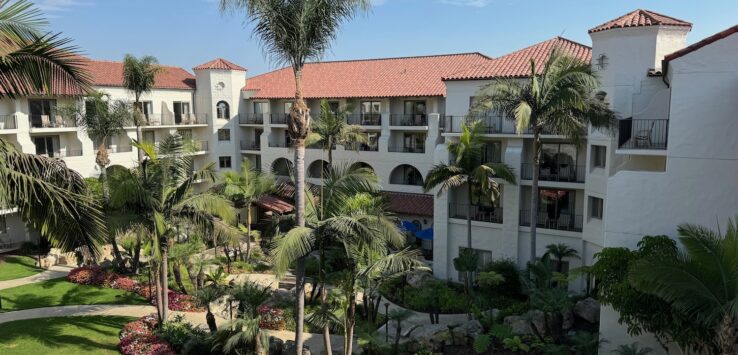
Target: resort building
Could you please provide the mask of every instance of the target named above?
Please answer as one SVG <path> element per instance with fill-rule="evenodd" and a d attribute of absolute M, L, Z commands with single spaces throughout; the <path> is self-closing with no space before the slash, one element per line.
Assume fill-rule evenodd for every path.
<path fill-rule="evenodd" d="M 332 111 L 349 110 L 348 122 L 362 126 L 369 143 L 358 146 L 335 146 L 333 164 L 360 164 L 376 171 L 391 206 L 408 230 L 414 230 L 437 279 L 459 280 L 452 261 L 466 245 L 466 216 L 472 215 L 472 244 L 483 263 L 494 258 L 512 258 L 523 268 L 529 256 L 531 214 L 538 214 L 538 255 L 543 254 L 547 244 L 563 243 L 578 251 L 582 258 L 566 260 L 568 268 L 592 264 L 595 254 L 605 247 L 634 247 L 644 235 L 676 235 L 676 225 L 686 222 L 708 225 L 723 224 L 737 213 L 738 193 L 734 177 L 738 174 L 738 121 L 735 116 L 738 111 L 738 25 L 687 47 L 687 36 L 693 24 L 646 10 L 637 10 L 590 29 L 591 47 L 558 36 L 494 59 L 479 53 L 309 63 L 304 69 L 305 95 L 314 120 L 320 113 L 320 100 L 327 100 Z M 214 169 L 239 169 L 242 159 L 279 176 L 288 175 L 293 154 L 286 124 L 295 86 L 290 67 L 250 77 L 246 69 L 221 58 L 193 67 L 194 75 L 184 69 L 166 66 L 157 77 L 155 89 L 142 97 L 140 107 L 150 122 L 144 128 L 144 140 L 155 142 L 173 131 L 193 140 L 197 148 L 194 169 L 214 162 Z M 532 191 L 532 134 L 516 134 L 513 121 L 494 113 L 468 115 L 480 87 L 496 78 L 527 78 L 531 58 L 542 63 L 555 48 L 591 63 L 601 79 L 601 89 L 620 119 L 614 133 L 588 129 L 586 141 L 578 146 L 552 131 L 543 135 L 539 190 Z M 71 100 L 62 94 L 0 101 L 0 135 L 25 152 L 58 157 L 85 176 L 96 176 L 95 145 L 80 128 L 55 114 L 55 107 Z M 503 184 L 502 195 L 496 203 L 477 197 L 470 202 L 459 190 L 445 194 L 423 193 L 421 185 L 433 164 L 450 161 L 445 143 L 459 138 L 461 121 L 481 118 L 486 124 L 484 159 L 513 167 L 519 183 Z M 88 63 L 96 88 L 118 99 L 133 101 L 133 95 L 122 87 L 122 63 L 92 60 Z M 32 233 L 9 210 L 0 217 L 0 249 L 34 238 Z M 600 329 L 610 348 L 633 341 L 617 322 L 617 312 L 603 307 Z M 135 127 L 128 127 L 126 136 L 109 141 L 112 164 L 133 165 L 137 156 L 129 141 L 136 136 Z M 318 183 L 328 163 L 328 152 L 310 147 L 306 154 L 306 175 L 309 182 Z M 291 210 L 290 200 L 272 195 L 256 205 L 279 214 Z M 538 206 L 529 205 L 533 192 L 541 198 Z M 649 344 L 646 335 L 637 341 Z"/>

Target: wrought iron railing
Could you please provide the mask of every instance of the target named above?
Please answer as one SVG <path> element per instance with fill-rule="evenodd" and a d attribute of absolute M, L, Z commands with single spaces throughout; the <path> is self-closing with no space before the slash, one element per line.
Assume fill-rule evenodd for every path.
<path fill-rule="evenodd" d="M 644 149 L 663 150 L 667 148 L 669 123 L 669 119 L 623 119 L 618 121 L 618 145 L 619 149 Z"/>
<path fill-rule="evenodd" d="M 545 211 L 539 211 L 536 224 L 538 228 L 580 232 L 582 231 L 583 221 L 583 216 L 581 215 L 561 212 L 557 213 L 552 213 Z M 530 226 L 531 222 L 531 210 L 520 210 L 520 226 Z"/>
<path fill-rule="evenodd" d="M 539 166 L 539 180 L 544 181 L 571 182 L 582 183 L 585 181 L 586 167 L 582 165 L 558 164 L 560 165 L 546 166 Z M 521 166 L 521 178 L 525 180 L 531 180 L 533 174 L 534 164 L 524 163 Z"/>
<path fill-rule="evenodd" d="M 453 203 L 449 203 L 449 218 L 466 219 L 471 215 L 471 220 L 492 223 L 497 223 L 499 224 L 503 223 L 503 215 L 501 207 L 492 207 Z"/>

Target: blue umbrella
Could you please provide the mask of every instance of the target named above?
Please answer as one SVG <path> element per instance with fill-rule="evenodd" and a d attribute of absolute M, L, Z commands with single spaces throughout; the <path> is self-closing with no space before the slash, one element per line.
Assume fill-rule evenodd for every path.
<path fill-rule="evenodd" d="M 433 240 L 433 228 L 427 228 L 429 229 L 422 230 L 415 233 L 415 236 L 420 239 L 427 240 Z"/>
<path fill-rule="evenodd" d="M 410 232 L 414 232 L 418 231 L 418 227 L 410 221 L 404 220 L 406 221 L 402 221 L 401 226 L 401 228 L 405 231 Z"/>

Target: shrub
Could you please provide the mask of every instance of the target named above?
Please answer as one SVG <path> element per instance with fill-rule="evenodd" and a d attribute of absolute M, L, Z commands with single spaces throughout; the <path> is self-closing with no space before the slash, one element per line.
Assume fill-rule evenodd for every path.
<path fill-rule="evenodd" d="M 148 315 L 137 320 L 126 324 L 120 334 L 120 341 L 118 347 L 122 355 L 175 355 L 176 353 L 168 342 L 153 333 L 157 323 L 155 315 Z"/>
<path fill-rule="evenodd" d="M 205 336 L 205 332 L 202 329 L 195 327 L 191 324 L 185 321 L 183 315 L 178 315 L 170 321 L 165 323 L 160 329 L 156 330 L 156 335 L 169 343 L 172 347 L 172 348 L 178 352 L 182 352 L 189 340 L 194 337 Z"/>
<path fill-rule="evenodd" d="M 285 313 L 282 309 L 274 307 L 267 305 L 263 305 L 257 308 L 257 312 L 259 315 L 259 327 L 263 329 L 276 330 L 285 330 Z"/>
<path fill-rule="evenodd" d="M 504 278 L 502 282 L 493 287 L 483 289 L 495 294 L 508 297 L 519 298 L 521 294 L 520 272 L 519 271 L 516 263 L 509 259 L 502 259 L 489 262 L 483 267 L 481 271 L 486 272 L 492 271 L 498 274 Z"/>
<path fill-rule="evenodd" d="M 79 284 L 88 285 L 100 286 L 105 284 L 105 282 L 108 278 L 108 274 L 98 266 L 83 266 L 71 270 L 66 278 L 71 282 Z"/>

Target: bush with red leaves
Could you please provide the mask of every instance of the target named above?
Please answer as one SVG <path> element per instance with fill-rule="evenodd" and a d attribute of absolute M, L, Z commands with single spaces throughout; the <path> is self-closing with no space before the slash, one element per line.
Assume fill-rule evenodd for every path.
<path fill-rule="evenodd" d="M 263 329 L 276 330 L 284 330 L 286 325 L 284 316 L 284 312 L 282 309 L 265 305 L 263 305 L 256 308 L 260 318 L 259 323 L 259 327 Z"/>
<path fill-rule="evenodd" d="M 153 331 L 157 324 L 156 315 L 148 315 L 137 320 L 126 324 L 123 328 L 120 334 L 120 341 L 118 347 L 120 351 L 123 355 L 175 355 L 176 353 L 169 343 L 155 335 Z"/>

